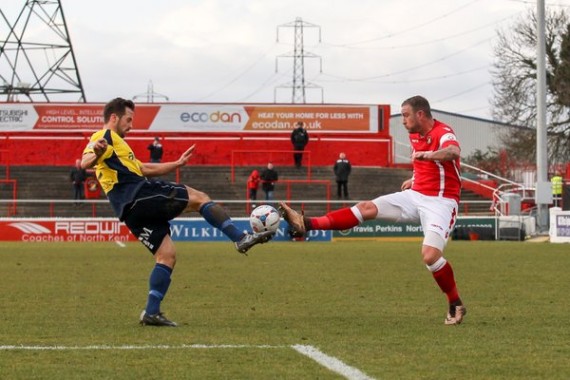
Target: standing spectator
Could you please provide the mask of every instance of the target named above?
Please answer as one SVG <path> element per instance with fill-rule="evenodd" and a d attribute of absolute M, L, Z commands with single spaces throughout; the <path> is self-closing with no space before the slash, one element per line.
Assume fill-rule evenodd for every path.
<path fill-rule="evenodd" d="M 291 132 L 291 141 L 293 145 L 294 151 L 295 149 L 294 158 L 295 166 L 300 169 L 302 165 L 302 159 L 304 148 L 308 144 L 309 140 L 309 136 L 307 131 L 304 127 L 304 122 L 300 121 L 295 123 L 296 128 Z"/>
<path fill-rule="evenodd" d="M 554 175 L 551 179 L 552 192 L 554 203 L 554 207 L 558 207 L 559 200 L 560 200 L 562 196 L 563 184 L 563 179 L 559 171 L 556 171 Z"/>
<path fill-rule="evenodd" d="M 150 144 L 147 148 L 150 152 L 150 162 L 153 163 L 160 163 L 162 159 L 163 153 L 163 147 L 159 140 L 159 137 L 155 137 L 153 143 Z"/>
<path fill-rule="evenodd" d="M 258 170 L 253 170 L 248 178 L 247 183 L 248 192 L 249 200 L 255 203 L 256 199 L 257 199 L 257 191 L 259 187 L 259 183 L 261 182 L 261 178 Z M 255 208 L 255 204 L 251 205 Z"/>
<path fill-rule="evenodd" d="M 274 166 L 270 161 L 267 165 L 266 169 L 261 173 L 262 187 L 266 195 L 266 200 L 269 201 L 275 200 L 274 199 L 275 182 L 278 181 L 278 172 L 274 168 Z"/>
<path fill-rule="evenodd" d="M 351 165 L 344 152 L 339 153 L 339 158 L 336 162 L 334 166 L 334 173 L 336 177 L 337 187 L 337 194 L 339 200 L 342 194 L 346 200 L 349 197 L 347 183 L 348 185 L 348 178 L 351 172 Z"/>
<path fill-rule="evenodd" d="M 74 169 L 73 167 L 70 174 L 70 179 L 73 185 L 75 205 L 77 206 L 80 205 L 82 200 L 85 199 L 84 187 L 84 183 L 87 177 L 87 173 L 86 170 L 81 168 L 81 160 L 77 158 Z"/>
<path fill-rule="evenodd" d="M 297 235 L 302 235 L 311 230 L 345 230 L 356 226 L 367 220 L 385 220 L 397 222 L 414 222 L 421 223 L 424 237 L 421 247 L 421 254 L 424 263 L 442 292 L 446 295 L 448 306 L 447 314 L 444 320 L 444 325 L 457 325 L 462 322 L 467 311 L 460 297 L 451 265 L 443 256 L 443 252 L 455 224 L 461 192 L 460 165 L 460 147 L 455 134 L 451 127 L 433 118 L 428 100 L 421 96 L 414 96 L 404 101 L 400 107 L 404 126 L 408 132 L 412 151 L 413 176 L 402 183 L 400 192 L 380 196 L 374 199 L 360 202 L 354 206 L 339 209 L 318 217 L 305 217 L 281 202 L 281 208 L 284 218 L 295 231 Z M 393 284 L 401 287 L 402 284 Z"/>

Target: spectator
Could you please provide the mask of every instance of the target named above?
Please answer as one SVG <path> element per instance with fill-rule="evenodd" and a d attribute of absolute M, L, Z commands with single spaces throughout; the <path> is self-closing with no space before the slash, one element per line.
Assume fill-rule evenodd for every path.
<path fill-rule="evenodd" d="M 294 158 L 295 166 L 300 169 L 302 165 L 302 159 L 304 148 L 308 144 L 309 140 L 309 136 L 307 131 L 304 127 L 304 122 L 300 121 L 295 123 L 296 128 L 291 132 L 291 141 L 293 145 L 294 151 L 295 149 Z"/>
<path fill-rule="evenodd" d="M 87 177 L 87 173 L 86 170 L 81 168 L 81 160 L 77 158 L 74 169 L 73 167 L 70 174 L 70 179 L 73 185 L 75 205 L 77 206 L 80 205 L 82 200 L 85 199 L 84 186 L 85 181 Z"/>
<path fill-rule="evenodd" d="M 163 153 L 163 147 L 159 140 L 159 137 L 155 137 L 153 143 L 150 144 L 147 148 L 150 152 L 150 162 L 153 163 L 160 163 L 162 159 Z"/>
<path fill-rule="evenodd" d="M 266 169 L 261 173 L 262 187 L 265 193 L 267 201 L 271 201 L 275 199 L 274 198 L 275 182 L 278 181 L 278 172 L 274 169 L 274 165 L 270 162 L 269 162 Z"/>
<path fill-rule="evenodd" d="M 561 199 L 563 187 L 563 179 L 559 172 L 557 170 L 553 177 L 552 175 L 551 181 L 552 189 L 552 193 L 555 207 L 558 207 L 559 200 Z"/>
<path fill-rule="evenodd" d="M 349 198 L 347 185 L 349 176 L 351 172 L 351 165 L 349 161 L 346 157 L 345 153 L 342 152 L 339 154 L 339 158 L 336 162 L 334 166 L 334 173 L 336 177 L 337 189 L 337 193 L 338 199 L 341 199 L 341 195 L 344 195 L 345 200 Z"/>
<path fill-rule="evenodd" d="M 249 200 L 253 202 L 255 202 L 257 198 L 257 191 L 259 187 L 259 183 L 261 182 L 261 178 L 258 170 L 253 170 L 248 178 L 247 183 L 248 192 Z M 255 207 L 255 204 L 253 204 L 253 207 Z"/>

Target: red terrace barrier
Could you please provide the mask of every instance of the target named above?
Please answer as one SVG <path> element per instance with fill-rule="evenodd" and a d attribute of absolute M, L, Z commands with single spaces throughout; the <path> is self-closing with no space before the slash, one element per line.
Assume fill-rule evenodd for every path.
<path fill-rule="evenodd" d="M 0 179 L 0 186 L 3 184 L 7 184 L 12 186 L 12 199 L 11 206 L 8 206 L 7 212 L 7 216 L 12 216 L 16 215 L 17 211 L 17 180 L 13 179 Z"/>
<path fill-rule="evenodd" d="M 290 151 L 292 147 L 290 140 L 290 133 L 277 134 L 249 133 L 162 133 L 158 135 L 164 147 L 164 161 L 175 160 L 192 144 L 196 144 L 197 148 L 190 162 L 194 165 L 211 165 L 230 166 L 232 157 L 232 151 Z M 0 134 L 0 149 L 10 150 L 10 165 L 48 166 L 73 166 L 76 159 L 80 157 L 91 134 L 90 132 L 5 132 Z M 310 141 L 306 148 L 310 153 L 312 166 L 322 166 L 333 165 L 340 152 L 345 152 L 352 164 L 358 166 L 368 166 L 391 167 L 393 163 L 392 156 L 392 138 L 381 134 L 326 134 L 310 133 Z M 155 136 L 155 133 L 131 131 L 126 139 L 139 160 L 146 162 L 149 158 L 147 147 Z M 276 165 L 293 165 L 293 153 L 276 158 Z M 257 157 L 255 162 L 243 161 L 243 165 L 259 164 Z"/>
<path fill-rule="evenodd" d="M 497 187 L 496 181 L 492 180 L 478 180 L 473 182 L 469 181 L 462 181 L 462 188 L 469 190 L 481 196 L 489 199 L 493 199 L 493 195 L 494 191 Z"/>
<path fill-rule="evenodd" d="M 3 165 L 5 169 L 4 178 L 5 179 L 10 179 L 10 167 L 11 163 L 10 156 L 10 150 L 6 149 L 0 149 L 0 165 Z"/>
<path fill-rule="evenodd" d="M 279 165 L 285 159 L 286 162 L 291 162 L 290 156 L 299 151 L 291 150 L 280 151 L 276 150 L 262 150 L 258 151 L 244 150 L 231 151 L 231 182 L 235 183 L 235 168 L 247 165 L 258 165 L 264 167 L 270 162 Z M 303 166 L 306 170 L 306 178 L 311 181 L 311 169 L 312 165 L 311 160 L 311 151 L 305 150 L 303 152 L 303 156 L 302 160 Z"/>
<path fill-rule="evenodd" d="M 323 185 L 325 190 L 326 210 L 327 213 L 331 211 L 330 207 L 331 193 L 331 180 L 280 180 L 275 182 L 277 184 L 286 184 L 286 189 L 285 202 L 289 203 L 292 198 L 293 193 L 292 188 L 293 185 L 306 185 L 310 186 L 315 185 Z M 249 198 L 249 192 L 246 184 L 246 193 L 245 197 L 246 201 L 246 214 L 249 214 L 252 210 L 251 206 L 252 202 Z M 258 192 L 258 199 L 254 203 L 258 205 L 264 204 L 268 202 L 264 198 L 264 193 L 260 188 L 261 196 Z M 298 207 L 304 208 L 304 203 L 300 203 Z"/>

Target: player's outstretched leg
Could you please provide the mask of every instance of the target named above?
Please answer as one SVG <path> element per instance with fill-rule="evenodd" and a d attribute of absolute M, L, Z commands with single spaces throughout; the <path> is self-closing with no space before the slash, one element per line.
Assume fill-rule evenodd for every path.
<path fill-rule="evenodd" d="M 259 233 L 245 233 L 236 227 L 232 220 L 223 208 L 219 205 L 211 201 L 210 201 L 201 206 L 199 211 L 208 223 L 220 230 L 233 241 L 238 252 L 245 254 L 250 248 L 257 244 L 264 243 L 270 240 L 276 233 L 272 231 L 268 231 Z"/>
<path fill-rule="evenodd" d="M 303 215 L 298 213 L 283 202 L 279 202 L 279 210 L 283 217 L 289 224 L 295 236 L 301 236 L 305 234 L 306 230 Z"/>

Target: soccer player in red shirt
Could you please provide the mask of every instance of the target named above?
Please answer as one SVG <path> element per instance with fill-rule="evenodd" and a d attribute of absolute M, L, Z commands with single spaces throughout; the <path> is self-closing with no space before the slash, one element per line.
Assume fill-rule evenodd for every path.
<path fill-rule="evenodd" d="M 424 233 L 421 251 L 424 262 L 442 291 L 446 294 L 449 305 L 449 309 L 444 324 L 449 325 L 459 325 L 467 312 L 459 295 L 451 265 L 443 256 L 443 250 L 456 222 L 461 185 L 460 174 L 460 147 L 452 128 L 432 118 L 429 102 L 424 97 L 415 96 L 403 101 L 401 108 L 404 127 L 408 130 L 412 151 L 413 176 L 402 184 L 400 192 L 384 195 L 372 200 L 360 202 L 354 206 L 337 210 L 320 217 L 308 217 L 301 215 L 282 202 L 280 207 L 284 217 L 299 236 L 310 230 L 343 230 L 351 228 L 367 220 L 378 219 L 400 222 L 420 222 Z"/>

